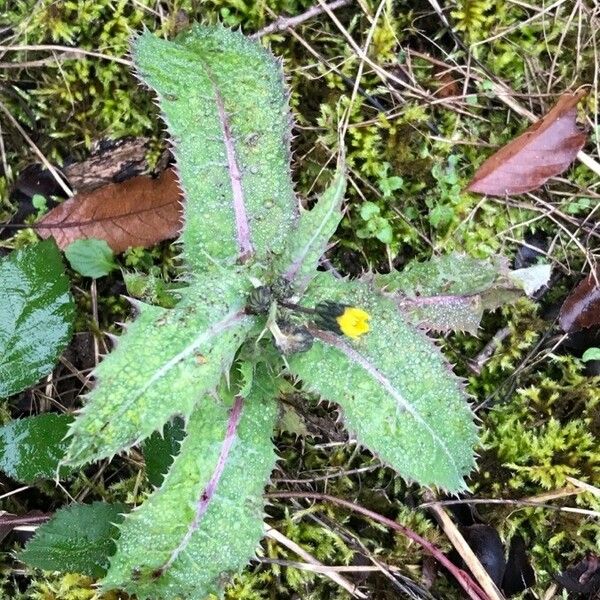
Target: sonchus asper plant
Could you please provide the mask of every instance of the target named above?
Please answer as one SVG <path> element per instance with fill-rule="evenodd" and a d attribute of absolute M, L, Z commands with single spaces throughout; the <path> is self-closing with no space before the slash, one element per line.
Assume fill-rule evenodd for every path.
<path fill-rule="evenodd" d="M 185 201 L 185 222 L 179 239 L 190 280 L 181 300 L 172 310 L 139 303 L 137 317 L 128 327 L 114 351 L 97 368 L 98 383 L 70 430 L 71 442 L 64 463 L 72 468 L 109 457 L 136 445 L 180 414 L 186 422 L 186 435 L 164 481 L 143 504 L 125 517 L 102 585 L 104 589 L 120 588 L 141 598 L 202 598 L 221 589 L 230 574 L 239 570 L 256 555 L 264 529 L 263 491 L 277 459 L 271 439 L 278 414 L 277 395 L 285 377 L 297 380 L 307 390 L 339 405 L 345 424 L 359 442 L 408 479 L 453 492 L 463 488 L 465 475 L 473 468 L 476 429 L 460 382 L 431 341 L 400 315 L 396 302 L 365 281 L 348 281 L 316 268 L 340 220 L 346 178 L 341 164 L 330 187 L 310 211 L 300 210 L 290 175 L 290 116 L 281 66 L 263 47 L 234 32 L 218 27 L 196 27 L 169 43 L 147 32 L 134 39 L 133 56 L 140 78 L 156 92 L 172 140 Z"/>

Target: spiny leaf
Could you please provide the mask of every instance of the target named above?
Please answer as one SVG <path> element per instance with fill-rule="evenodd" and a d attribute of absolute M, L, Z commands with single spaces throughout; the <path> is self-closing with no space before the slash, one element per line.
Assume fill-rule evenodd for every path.
<path fill-rule="evenodd" d="M 254 255 L 258 261 L 282 252 L 298 210 L 289 170 L 290 118 L 281 70 L 272 56 L 258 44 L 220 26 L 196 26 L 170 43 L 146 32 L 136 39 L 133 48 L 134 61 L 142 79 L 157 92 L 165 121 L 176 144 L 174 148 L 181 182 L 186 196 L 185 223 L 181 238 L 188 266 L 195 272 L 212 267 L 212 260 L 245 260 Z"/>
<path fill-rule="evenodd" d="M 305 387 L 340 405 L 346 425 L 356 435 L 358 440 L 406 478 L 454 491 L 464 488 L 464 478 L 474 466 L 473 449 L 477 439 L 471 412 L 458 379 L 445 363 L 438 349 L 422 334 L 416 331 L 401 318 L 393 302 L 376 293 L 365 284 L 336 280 L 328 274 L 319 274 L 303 299 L 310 307 L 327 300 L 360 307 L 371 315 L 369 332 L 356 341 L 330 332 L 311 329 L 316 341 L 311 350 L 288 357 L 291 372 L 301 378 Z"/>
<path fill-rule="evenodd" d="M 59 251 L 53 241 L 47 241 L 15 251 L 0 262 L 0 398 L 6 397 L 29 387 L 51 371 L 58 357 L 70 339 L 74 314 L 74 305 L 69 290 L 69 282 L 65 274 Z"/>
<path fill-rule="evenodd" d="M 455 253 L 451 253 L 422 262 L 411 262 L 403 271 L 364 277 L 366 281 L 372 277 L 376 285 L 395 300 L 401 313 L 414 323 L 423 327 L 437 331 L 465 331 L 473 334 L 477 333 L 484 310 L 492 310 L 518 300 L 524 292 L 530 295 L 547 282 L 550 272 L 550 265 L 537 265 L 511 272 L 504 259 L 481 260 Z"/>
<path fill-rule="evenodd" d="M 64 439 L 72 419 L 70 416 L 49 413 L 27 418 L 14 420 L 0 428 L 0 469 L 13 478 L 20 482 L 31 483 L 43 478 L 52 479 L 57 475 L 59 462 L 63 457 L 68 444 Z"/>
<path fill-rule="evenodd" d="M 123 513 L 127 510 L 124 505 L 96 502 L 90 505 L 73 505 L 59 510 L 51 520 L 38 528 L 35 535 L 17 557 L 29 566 L 50 571 L 75 572 L 97 577 L 104 575 L 108 566 L 108 558 L 115 550 L 114 540 L 118 533 L 117 526 L 123 519 Z"/>
<path fill-rule="evenodd" d="M 48 213 L 37 225 L 38 233 L 45 238 L 53 236 L 61 250 L 65 248 L 72 242 L 79 239 L 95 238 L 105 240 L 116 254 L 130 247 L 139 246 L 148 247 L 162 240 L 176 237 L 181 227 L 181 194 L 175 172 L 171 169 L 166 169 L 157 180 L 146 176 L 135 177 L 120 183 L 107 185 L 90 192 L 79 194 L 61 204 Z"/>
<path fill-rule="evenodd" d="M 376 285 L 390 292 L 401 292 L 410 298 L 425 296 L 450 295 L 463 296 L 472 295 L 488 289 L 495 281 L 499 273 L 506 268 L 505 261 L 501 260 L 488 260 L 476 259 L 464 254 L 452 253 L 446 255 L 436 256 L 426 261 L 412 261 L 401 271 L 394 271 L 388 274 L 378 274 L 374 276 Z"/>
<path fill-rule="evenodd" d="M 243 313 L 244 292 L 249 284 L 232 270 L 227 276 L 217 279 L 205 278 L 187 290 L 185 299 L 174 309 L 165 309 L 139 304 L 140 314 L 130 326 L 117 347 L 97 368 L 99 383 L 89 395 L 88 402 L 70 430 L 72 441 L 65 464 L 78 465 L 110 456 L 141 441 L 160 428 L 175 414 L 189 416 L 203 395 L 216 389 L 222 374 L 229 369 L 234 355 L 254 323 L 254 318 Z"/>
<path fill-rule="evenodd" d="M 525 193 L 541 186 L 550 178 L 563 172 L 572 162 L 585 143 L 586 133 L 578 128 L 576 121 L 577 115 L 577 104 L 585 95 L 585 90 L 577 93 L 566 93 L 561 96 L 555 106 L 541 119 L 485 161 L 477 171 L 467 189 L 472 192 L 497 196 Z"/>
<path fill-rule="evenodd" d="M 483 304 L 480 294 L 490 289 L 501 273 L 505 271 L 506 267 L 503 261 L 475 259 L 466 255 L 452 253 L 422 262 L 413 261 L 401 272 L 396 271 L 386 274 L 373 276 L 375 283 L 394 298 L 401 313 L 414 323 L 438 331 L 465 331 L 476 335 L 483 313 Z"/>
<path fill-rule="evenodd" d="M 462 296 L 435 296 L 412 299 L 404 297 L 395 297 L 400 312 L 413 323 L 425 329 L 441 332 L 454 331 L 461 331 L 476 335 L 483 315 L 484 309 L 480 295 L 463 297 Z"/>
<path fill-rule="evenodd" d="M 244 567 L 254 555 L 264 531 L 262 494 L 276 460 L 271 438 L 277 415 L 276 383 L 263 372 L 255 377 L 253 390 L 246 399 L 238 395 L 230 407 L 216 399 L 205 397 L 189 420 L 186 437 L 161 489 L 154 492 L 147 501 L 125 520 L 103 587 L 108 589 L 119 588 L 135 593 L 138 598 L 166 599 L 204 598 L 210 593 L 218 593 L 230 574 Z"/>
<path fill-rule="evenodd" d="M 301 214 L 299 224 L 290 240 L 288 247 L 281 261 L 283 276 L 286 281 L 292 284 L 297 291 L 304 290 L 316 272 L 319 261 L 324 252 L 342 217 L 341 207 L 346 187 L 346 180 L 343 165 L 334 177 L 334 181 L 310 211 L 305 211 Z"/>

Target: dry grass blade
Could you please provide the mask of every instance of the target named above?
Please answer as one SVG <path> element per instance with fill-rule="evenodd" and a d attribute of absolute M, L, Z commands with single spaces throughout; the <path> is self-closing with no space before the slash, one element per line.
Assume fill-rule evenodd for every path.
<path fill-rule="evenodd" d="M 475 554 L 444 509 L 437 505 L 432 503 L 429 508 L 437 517 L 445 533 L 477 581 L 491 600 L 505 600 L 504 596 L 497 587 Z"/>
<path fill-rule="evenodd" d="M 77 239 L 94 238 L 105 239 L 114 252 L 119 253 L 130 247 L 139 246 L 147 247 L 165 239 L 173 238 L 177 235 L 181 226 L 181 194 L 175 172 L 171 169 L 166 169 L 157 180 L 146 176 L 138 176 L 121 183 L 108 185 L 88 193 L 80 194 L 66 201 L 48 213 L 36 227 L 43 238 L 54 237 L 61 250 Z"/>
<path fill-rule="evenodd" d="M 251 39 L 257 39 L 270 34 L 293 28 L 306 21 L 321 14 L 326 10 L 321 6 L 315 5 L 303 13 L 292 17 L 279 17 L 272 23 L 266 26 L 250 36 Z M 327 6 L 331 11 L 348 5 L 354 2 L 354 0 L 334 0 Z"/>
<path fill-rule="evenodd" d="M 270 528 L 266 530 L 266 536 L 270 538 L 291 550 L 311 565 L 321 569 L 314 571 L 321 573 L 326 576 L 349 592 L 352 597 L 363 599 L 368 598 L 365 594 L 356 589 L 356 586 L 334 571 L 326 569 L 324 565 L 295 542 L 284 535 L 276 529 Z"/>

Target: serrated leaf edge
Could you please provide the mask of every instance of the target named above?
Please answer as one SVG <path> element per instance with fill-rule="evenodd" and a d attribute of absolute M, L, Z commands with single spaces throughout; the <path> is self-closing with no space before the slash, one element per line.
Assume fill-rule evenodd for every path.
<path fill-rule="evenodd" d="M 216 466 L 208 482 L 202 492 L 196 504 L 196 510 L 193 519 L 181 541 L 173 551 L 168 559 L 157 571 L 161 573 L 165 573 L 184 550 L 191 540 L 192 536 L 199 526 L 201 520 L 208 508 L 215 494 L 218 485 L 226 465 L 228 457 L 235 440 L 237 428 L 241 418 L 244 402 L 244 398 L 238 394 L 235 399 L 234 404 L 230 411 L 225 436 L 222 443 Z"/>
<path fill-rule="evenodd" d="M 311 328 L 311 334 L 325 344 L 335 348 L 340 351 L 350 360 L 361 367 L 367 372 L 369 376 L 376 380 L 397 403 L 399 412 L 406 411 L 417 421 L 424 427 L 448 458 L 453 467 L 458 480 L 463 481 L 464 477 L 447 445 L 444 441 L 432 428 L 422 416 L 402 395 L 382 372 L 363 355 L 340 338 L 337 334 Z"/>

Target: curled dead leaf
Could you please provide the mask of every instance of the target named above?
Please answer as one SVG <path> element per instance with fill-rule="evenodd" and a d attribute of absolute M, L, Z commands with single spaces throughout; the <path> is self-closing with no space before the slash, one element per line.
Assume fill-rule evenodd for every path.
<path fill-rule="evenodd" d="M 569 295 L 562 305 L 559 316 L 559 322 L 562 329 L 566 332 L 571 333 L 596 326 L 600 326 L 600 270 L 598 270 L 595 275 L 592 273 L 582 280 Z"/>
<path fill-rule="evenodd" d="M 579 128 L 576 121 L 578 102 L 586 95 L 585 90 L 574 93 L 566 93 L 561 96 L 556 104 L 545 116 L 530 127 L 522 134 L 507 144 L 485 161 L 477 171 L 467 188 L 468 191 L 495 196 L 501 196 L 524 193 L 540 187 L 551 177 L 558 175 L 568 167 L 585 144 L 586 132 Z"/>
<path fill-rule="evenodd" d="M 110 184 L 86 193 L 80 193 L 51 210 L 35 227 L 43 238 L 54 237 L 59 247 L 63 249 L 72 242 L 79 239 L 96 238 L 105 240 L 114 252 L 118 253 L 134 246 L 148 247 L 166 239 L 176 237 L 181 227 L 182 214 L 181 195 L 176 173 L 173 169 L 167 169 L 156 179 L 146 176 L 140 176 L 129 179 L 122 183 Z"/>

